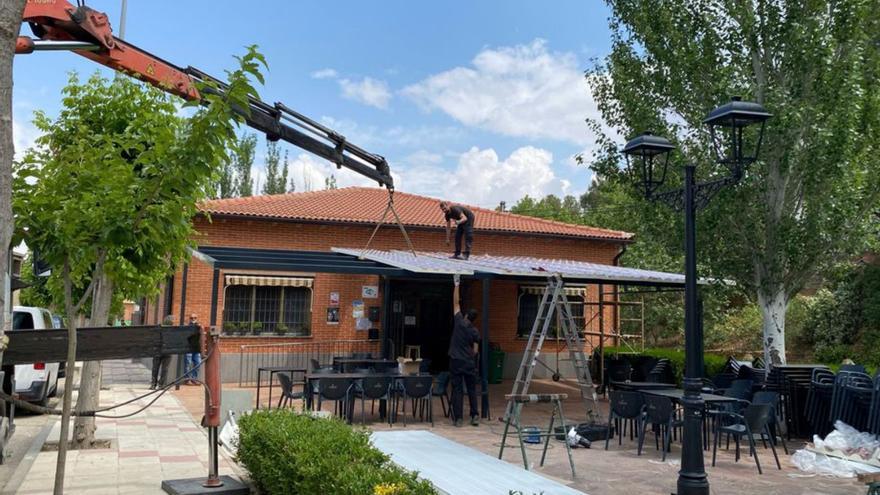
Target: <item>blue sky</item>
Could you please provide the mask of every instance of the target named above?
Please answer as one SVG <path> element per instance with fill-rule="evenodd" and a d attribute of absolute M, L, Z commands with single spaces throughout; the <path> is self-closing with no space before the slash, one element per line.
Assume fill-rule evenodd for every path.
<path fill-rule="evenodd" d="M 609 48 L 606 5 L 597 1 L 445 1 L 273 2 L 130 1 L 128 7 L 125 40 L 178 65 L 191 65 L 218 76 L 233 64 L 232 55 L 242 53 L 244 45 L 257 44 L 270 64 L 260 95 L 267 102 L 279 101 L 340 131 L 352 142 L 388 158 L 400 190 L 494 208 L 502 199 L 510 205 L 525 194 L 581 194 L 589 184 L 590 172 L 573 164 L 572 155 L 591 148 L 593 140 L 583 120 L 597 113 L 582 75 L 592 58 L 604 55 Z M 71 70 L 90 75 L 98 66 L 71 53 L 43 52 L 16 57 L 14 69 L 14 112 L 17 149 L 26 148 L 36 135 L 30 121 L 34 109 L 57 113 L 61 90 Z M 289 147 L 291 172 L 299 190 L 323 187 L 323 177 L 333 172 L 340 186 L 370 184 L 352 171 L 338 170 L 294 147 Z M 91 0 L 89 6 L 108 13 L 118 35 L 120 0 Z M 262 155 L 255 162 L 262 167 Z"/>

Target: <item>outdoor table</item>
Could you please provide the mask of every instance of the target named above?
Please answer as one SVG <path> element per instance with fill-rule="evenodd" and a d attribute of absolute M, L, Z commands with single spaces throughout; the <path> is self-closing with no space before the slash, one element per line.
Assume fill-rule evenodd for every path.
<path fill-rule="evenodd" d="M 684 396 L 684 390 L 679 388 L 665 389 L 660 390 L 652 389 L 638 391 L 643 393 L 670 398 L 675 403 L 680 403 Z M 704 407 L 711 403 L 739 402 L 739 399 L 734 398 L 721 395 L 706 393 L 700 393 L 701 397 L 705 404 Z M 706 416 L 704 413 L 703 418 L 703 444 L 705 450 L 709 450 L 709 444 L 708 435 L 709 437 L 708 424 L 706 421 Z"/>
<path fill-rule="evenodd" d="M 620 390 L 635 391 L 657 390 L 668 389 L 672 389 L 676 388 L 676 385 L 667 383 L 647 382 L 619 381 L 611 381 L 611 386 L 616 389 Z"/>
<path fill-rule="evenodd" d="M 261 378 L 263 372 L 268 372 L 269 376 L 269 398 L 268 409 L 271 409 L 272 397 L 272 390 L 274 375 L 279 372 L 302 373 L 306 373 L 307 369 L 299 367 L 281 366 L 269 366 L 265 367 L 258 367 L 257 372 L 256 410 L 260 408 L 260 402 Z"/>
<path fill-rule="evenodd" d="M 422 373 L 410 375 L 403 375 L 396 370 L 393 372 L 375 372 L 365 373 L 361 372 L 353 373 L 336 373 L 323 371 L 313 372 L 307 372 L 305 377 L 306 383 L 306 401 L 308 410 L 312 408 L 312 399 L 313 383 L 323 378 L 339 378 L 348 379 L 352 383 L 357 380 L 368 377 L 391 378 L 393 383 L 398 379 L 410 376 L 432 376 L 428 373 Z M 380 417 L 384 417 L 385 409 L 385 401 L 380 399 Z M 346 407 L 350 421 L 351 417 L 350 410 L 354 406 L 352 401 Z"/>
<path fill-rule="evenodd" d="M 339 367 L 343 373 L 348 365 L 367 367 L 378 365 L 398 366 L 398 362 L 396 360 L 371 358 L 337 358 L 339 357 L 333 359 L 334 367 Z"/>

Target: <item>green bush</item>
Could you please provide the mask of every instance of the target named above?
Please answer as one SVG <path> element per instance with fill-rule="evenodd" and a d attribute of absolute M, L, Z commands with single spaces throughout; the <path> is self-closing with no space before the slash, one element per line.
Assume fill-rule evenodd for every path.
<path fill-rule="evenodd" d="M 320 419 L 286 410 L 255 411 L 240 418 L 240 441 L 237 458 L 250 474 L 252 480 L 264 494 L 279 494 L 394 495 L 419 495 L 436 493 L 430 483 L 391 463 L 388 457 L 370 444 L 368 431 L 355 429 L 336 419 Z"/>
<path fill-rule="evenodd" d="M 676 381 L 679 385 L 682 383 L 684 371 L 685 355 L 683 350 L 659 348 L 649 348 L 637 354 L 638 355 L 653 357 L 659 359 L 668 359 L 672 366 Z M 721 372 L 724 368 L 727 361 L 727 356 L 709 353 L 704 353 L 704 363 L 705 377 L 711 377 Z M 606 347 L 605 350 L 606 355 L 617 353 L 627 353 L 626 348 Z"/>

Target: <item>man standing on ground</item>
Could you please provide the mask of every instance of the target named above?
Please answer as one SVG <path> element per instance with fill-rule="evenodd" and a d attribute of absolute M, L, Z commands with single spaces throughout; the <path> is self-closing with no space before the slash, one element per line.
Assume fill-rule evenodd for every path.
<path fill-rule="evenodd" d="M 477 317 L 477 310 L 469 309 L 466 315 L 462 314 L 460 306 L 460 282 L 459 275 L 454 275 L 454 282 L 453 306 L 454 313 L 454 327 L 448 353 L 450 360 L 450 377 L 452 381 L 452 413 L 455 426 L 460 427 L 463 423 L 463 387 L 467 388 L 470 410 L 471 426 L 479 426 L 476 390 L 476 369 L 475 358 L 480 337 L 479 333 L 473 324 Z"/>
<path fill-rule="evenodd" d="M 186 379 L 185 384 L 190 385 L 198 385 L 198 368 L 201 363 L 201 356 L 199 352 L 185 354 L 185 371 Z M 190 316 L 189 325 L 194 326 L 198 326 L 197 315 L 192 313 Z"/>
<path fill-rule="evenodd" d="M 465 206 L 459 205 L 451 205 L 446 201 L 442 201 L 439 206 L 445 215 L 446 225 L 446 244 L 449 245 L 450 241 L 451 222 L 456 223 L 455 244 L 455 253 L 451 258 L 468 260 L 470 255 L 473 239 L 473 231 L 475 219 L 473 212 Z M 462 253 L 462 237 L 464 237 L 465 246 Z"/>

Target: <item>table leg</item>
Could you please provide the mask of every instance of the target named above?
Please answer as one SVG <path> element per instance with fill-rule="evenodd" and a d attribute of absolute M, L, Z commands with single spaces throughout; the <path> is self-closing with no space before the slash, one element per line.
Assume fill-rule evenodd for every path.
<path fill-rule="evenodd" d="M 268 396 L 268 402 L 267 409 L 271 410 L 272 404 L 272 388 L 274 377 L 275 371 L 271 370 L 269 372 Z"/>
<path fill-rule="evenodd" d="M 260 397 L 261 379 L 262 371 L 264 370 L 258 369 L 257 372 L 257 382 L 256 401 L 256 405 L 255 409 L 258 410 L 260 407 Z"/>

